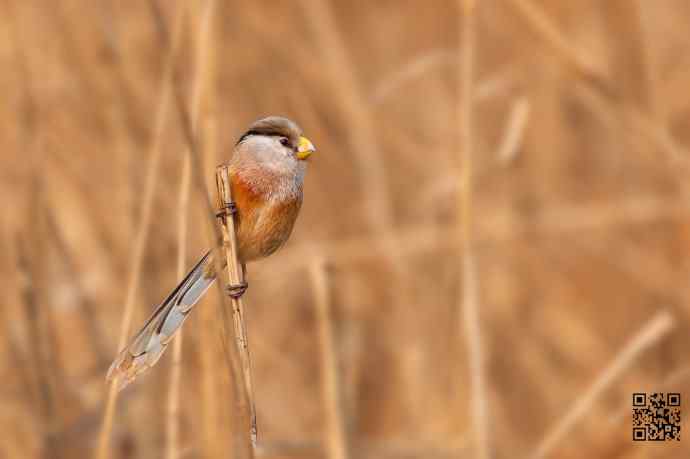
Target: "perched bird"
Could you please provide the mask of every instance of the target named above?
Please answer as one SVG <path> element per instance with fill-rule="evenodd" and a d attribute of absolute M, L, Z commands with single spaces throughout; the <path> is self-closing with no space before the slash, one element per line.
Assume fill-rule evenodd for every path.
<path fill-rule="evenodd" d="M 303 182 L 307 166 L 307 159 L 315 150 L 313 144 L 305 137 L 297 123 L 282 117 L 272 116 L 255 121 L 236 143 L 229 165 L 232 197 L 234 202 L 235 224 L 239 258 L 244 271 L 247 262 L 266 257 L 272 254 L 288 240 L 299 212 L 303 198 Z M 157 308 L 141 329 L 120 353 L 111 366 L 107 376 L 108 380 L 116 379 L 121 390 L 138 375 L 155 364 L 194 306 L 216 279 L 213 251 L 208 251 L 198 262 L 182 281 Z M 242 285 L 229 286 L 228 293 L 236 297 L 243 295 L 247 285 L 245 281 Z"/>

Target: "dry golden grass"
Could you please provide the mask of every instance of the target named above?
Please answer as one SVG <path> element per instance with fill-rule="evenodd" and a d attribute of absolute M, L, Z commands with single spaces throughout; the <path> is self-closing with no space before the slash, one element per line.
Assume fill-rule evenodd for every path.
<path fill-rule="evenodd" d="M 688 170 L 690 8 L 686 2 L 498 0 L 419 2 L 162 2 L 6 0 L 0 4 L 1 189 L 5 204 L 0 225 L 0 287 L 5 294 L 1 345 L 0 458 L 212 458 L 249 456 L 247 427 L 238 411 L 245 388 L 230 370 L 233 326 L 228 301 L 213 290 L 186 322 L 184 343 L 114 400 L 103 377 L 120 344 L 175 284 L 184 259 L 196 259 L 220 234 L 208 224 L 215 193 L 214 172 L 247 124 L 262 115 L 281 114 L 296 119 L 317 147 L 307 178 L 305 204 L 289 246 L 267 260 L 250 265 L 245 320 L 251 348 L 260 458 L 682 458 L 690 452 L 687 440 L 650 448 L 630 441 L 630 393 L 637 391 L 688 392 L 690 229 Z"/>

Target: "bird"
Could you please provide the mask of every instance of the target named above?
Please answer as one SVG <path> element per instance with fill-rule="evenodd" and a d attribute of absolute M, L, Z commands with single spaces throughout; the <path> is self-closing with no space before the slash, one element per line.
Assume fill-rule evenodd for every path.
<path fill-rule="evenodd" d="M 234 215 L 239 260 L 242 266 L 243 280 L 240 284 L 226 286 L 229 296 L 238 298 L 247 290 L 246 276 L 246 263 L 264 258 L 272 254 L 286 243 L 291 234 L 303 201 L 303 186 L 308 160 L 316 150 L 311 141 L 303 136 L 302 129 L 287 117 L 269 116 L 253 122 L 236 143 L 228 163 L 230 185 L 233 202 L 230 212 Z M 196 304 L 214 282 L 217 276 L 214 250 L 208 250 L 159 306 L 114 360 L 107 374 L 107 380 L 116 383 L 119 391 L 144 372 L 155 365 Z"/>

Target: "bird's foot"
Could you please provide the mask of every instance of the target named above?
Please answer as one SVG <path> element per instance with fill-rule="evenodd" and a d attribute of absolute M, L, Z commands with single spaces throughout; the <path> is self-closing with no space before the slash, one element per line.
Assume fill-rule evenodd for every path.
<path fill-rule="evenodd" d="M 223 219 L 229 216 L 231 216 L 237 213 L 237 207 L 235 203 L 236 202 L 228 202 L 217 212 L 216 213 L 216 217 L 219 218 Z"/>
<path fill-rule="evenodd" d="M 248 282 L 244 281 L 238 284 L 230 284 L 226 285 L 225 290 L 228 296 L 236 300 L 240 298 L 246 291 L 248 287 Z"/>

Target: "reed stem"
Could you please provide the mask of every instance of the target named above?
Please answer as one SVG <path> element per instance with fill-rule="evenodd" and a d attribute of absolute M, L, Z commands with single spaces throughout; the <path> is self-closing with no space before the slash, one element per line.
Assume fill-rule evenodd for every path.
<path fill-rule="evenodd" d="M 336 342 L 331 312 L 330 289 L 328 273 L 322 260 L 315 260 L 312 265 L 310 271 L 316 309 L 316 316 L 319 334 L 321 384 L 322 398 L 326 413 L 325 439 L 324 443 L 327 450 L 327 456 L 331 459 L 345 459 L 349 457 L 345 430 L 340 381 Z"/>
<path fill-rule="evenodd" d="M 459 306 L 462 322 L 461 327 L 466 340 L 470 380 L 470 409 L 474 443 L 474 458 L 485 459 L 489 457 L 487 401 L 484 380 L 483 353 L 481 333 L 478 277 L 474 250 L 473 231 L 474 218 L 473 207 L 473 180 L 474 126 L 473 110 L 474 88 L 474 59 L 476 39 L 476 26 L 475 22 L 476 4 L 474 0 L 465 0 L 460 3 L 462 13 L 460 26 L 461 30 L 460 43 L 461 54 L 460 91 L 460 134 L 461 158 L 458 208 L 461 256 L 461 277 L 462 293 Z"/>
<path fill-rule="evenodd" d="M 237 351 L 241 368 L 241 373 L 243 396 L 243 408 L 248 409 L 249 423 L 249 430 L 252 448 L 256 446 L 257 436 L 257 429 L 252 377 L 252 369 L 247 334 L 244 306 L 241 297 L 231 297 L 230 301 L 232 308 L 234 329 Z M 243 273 L 238 256 L 238 248 L 235 229 L 234 213 L 221 219 L 221 229 L 223 237 L 223 249 L 227 265 L 227 272 L 229 285 L 238 285 L 245 281 Z M 226 209 L 233 205 L 229 166 L 223 164 L 217 167 L 216 173 L 218 193 L 218 209 Z"/>

